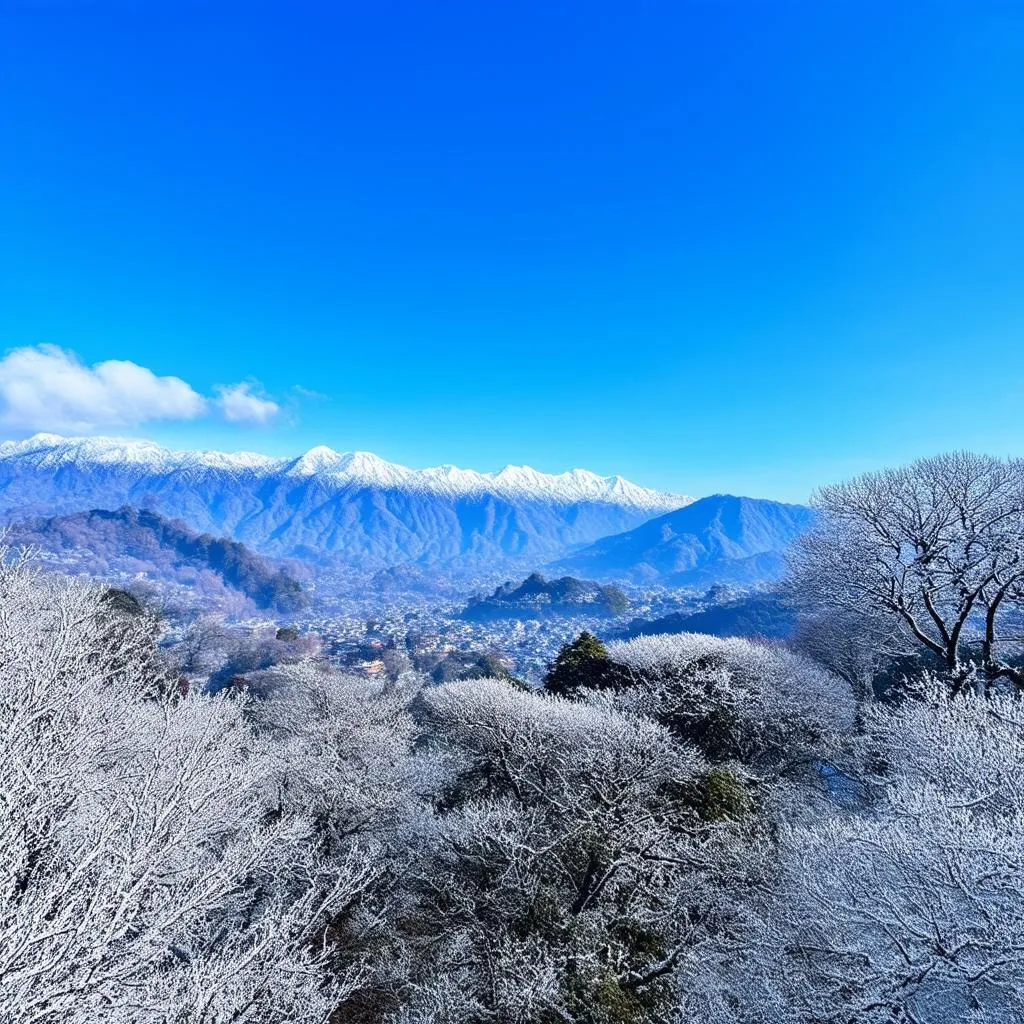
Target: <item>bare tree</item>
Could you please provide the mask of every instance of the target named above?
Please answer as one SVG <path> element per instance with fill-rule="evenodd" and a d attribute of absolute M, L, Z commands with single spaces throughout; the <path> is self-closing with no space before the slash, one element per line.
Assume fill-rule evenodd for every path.
<path fill-rule="evenodd" d="M 873 618 L 883 614 L 898 627 L 892 639 L 922 647 L 933 655 L 958 691 L 970 679 L 973 648 L 988 686 L 1003 678 L 1024 688 L 1024 673 L 1008 660 L 1024 595 L 1024 462 L 958 452 L 917 461 L 905 467 L 867 474 L 820 490 L 812 501 L 821 513 L 820 525 L 796 546 L 792 560 L 795 587 L 813 604 Z"/>
<path fill-rule="evenodd" d="M 180 639 L 173 647 L 173 654 L 179 671 L 186 676 L 207 676 L 222 665 L 227 657 L 231 640 L 230 632 L 222 615 L 204 614 L 194 619 L 184 631 Z"/>

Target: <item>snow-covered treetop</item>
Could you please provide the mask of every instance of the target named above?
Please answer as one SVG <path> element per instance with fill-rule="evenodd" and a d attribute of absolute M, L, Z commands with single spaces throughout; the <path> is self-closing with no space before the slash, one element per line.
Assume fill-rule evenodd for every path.
<path fill-rule="evenodd" d="M 41 432 L 26 440 L 0 442 L 0 461 L 25 463 L 40 469 L 107 467 L 143 473 L 200 475 L 209 472 L 270 478 L 315 478 L 326 486 L 341 488 L 352 484 L 454 497 L 489 493 L 503 498 L 536 499 L 569 504 L 583 501 L 602 502 L 653 512 L 669 511 L 691 502 L 691 497 L 643 488 L 619 476 L 603 477 L 582 468 L 556 475 L 543 473 L 526 466 L 508 466 L 496 473 L 482 473 L 449 465 L 417 470 L 390 463 L 369 452 L 338 452 L 326 446 L 316 446 L 297 458 L 280 459 L 252 452 L 174 451 L 148 441 L 100 437 L 70 438 Z"/>

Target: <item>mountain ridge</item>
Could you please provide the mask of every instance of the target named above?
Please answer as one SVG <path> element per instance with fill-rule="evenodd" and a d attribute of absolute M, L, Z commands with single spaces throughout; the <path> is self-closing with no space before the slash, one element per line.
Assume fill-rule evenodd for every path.
<path fill-rule="evenodd" d="M 609 534 L 623 531 L 691 499 L 643 488 L 619 477 L 601 477 L 584 469 L 553 476 L 525 467 L 508 467 L 491 475 L 449 466 L 414 471 L 366 453 L 340 453 L 321 445 L 295 458 L 274 458 L 256 453 L 176 452 L 150 442 L 110 438 L 67 438 L 45 433 L 22 441 L 0 442 L 0 514 L 7 522 L 28 516 L 77 512 L 89 508 L 147 507 L 186 522 L 193 529 L 231 537 L 269 555 L 340 559 L 347 564 L 373 569 L 409 563 L 473 570 L 507 564 L 532 568 Z"/>
<path fill-rule="evenodd" d="M 72 462 L 92 461 L 98 464 L 126 464 L 169 472 L 193 468 L 228 469 L 260 475 L 284 474 L 294 477 L 315 477 L 335 483 L 357 482 L 427 491 L 447 496 L 490 493 L 502 496 L 529 493 L 559 498 L 568 502 L 583 500 L 605 500 L 646 510 L 674 509 L 694 500 L 691 496 L 644 488 L 618 475 L 604 476 L 579 468 L 559 474 L 546 474 L 527 466 L 508 465 L 496 472 L 479 472 L 448 464 L 417 470 L 387 461 L 367 451 L 340 452 L 321 444 L 296 457 L 277 458 L 253 452 L 230 453 L 213 450 L 174 450 L 143 440 L 102 437 L 69 437 L 41 432 L 25 440 L 0 442 L 0 461 L 22 457 L 52 468 Z"/>

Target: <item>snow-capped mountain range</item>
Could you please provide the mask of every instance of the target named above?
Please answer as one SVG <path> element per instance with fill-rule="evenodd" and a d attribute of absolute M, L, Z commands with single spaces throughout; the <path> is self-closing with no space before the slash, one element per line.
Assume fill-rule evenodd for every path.
<path fill-rule="evenodd" d="M 497 473 L 479 473 L 449 465 L 417 471 L 364 452 L 340 453 L 321 445 L 296 458 L 280 459 L 254 453 L 173 451 L 147 441 L 109 438 L 69 438 L 39 433 L 30 439 L 0 443 L 0 509 L 7 521 L 31 515 L 65 513 L 92 508 L 151 507 L 199 529 L 227 535 L 277 555 L 339 555 L 357 564 L 388 566 L 406 562 L 463 564 L 468 567 L 509 559 L 533 563 L 552 559 L 608 534 L 626 530 L 658 514 L 686 505 L 692 498 L 645 489 L 618 476 L 605 477 L 580 469 L 554 476 L 525 467 L 509 466 Z"/>

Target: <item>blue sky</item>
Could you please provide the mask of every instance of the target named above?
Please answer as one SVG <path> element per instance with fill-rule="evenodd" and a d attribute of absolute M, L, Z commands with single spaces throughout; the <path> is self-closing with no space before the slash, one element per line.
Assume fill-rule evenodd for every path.
<path fill-rule="evenodd" d="M 1024 7 L 1009 3 L 698 2 L 314 3 L 0 0 L 0 348 L 15 351 L 0 364 L 0 429 L 12 436 L 48 426 L 147 436 L 167 443 L 291 453 L 321 442 L 417 466 L 451 462 L 483 470 L 523 462 L 551 472 L 579 466 L 693 494 L 722 490 L 793 499 L 851 472 L 956 446 L 1021 455 L 1024 426 Z"/>

